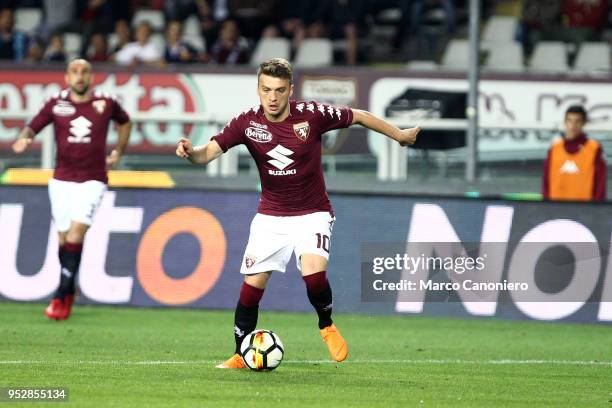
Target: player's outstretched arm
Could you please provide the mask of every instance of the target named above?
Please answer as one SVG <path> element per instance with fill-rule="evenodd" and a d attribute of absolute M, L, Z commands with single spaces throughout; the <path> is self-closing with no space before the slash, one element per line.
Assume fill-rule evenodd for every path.
<path fill-rule="evenodd" d="M 194 147 L 189 139 L 185 138 L 181 138 L 177 143 L 176 155 L 186 159 L 192 163 L 205 165 L 219 157 L 223 152 L 223 151 L 217 142 L 213 140 L 204 145 Z"/>
<path fill-rule="evenodd" d="M 352 124 L 359 124 L 367 128 L 383 134 L 399 143 L 403 146 L 415 144 L 418 133 L 422 130 L 419 126 L 407 129 L 400 129 L 381 118 L 367 111 L 358 109 L 352 109 L 353 116 L 353 120 Z"/>
<path fill-rule="evenodd" d="M 29 147 L 35 135 L 34 131 L 30 128 L 26 126 L 21 132 L 17 140 L 13 143 L 12 148 L 15 154 L 21 154 L 25 152 Z"/>
<path fill-rule="evenodd" d="M 118 143 L 115 149 L 112 150 L 106 161 L 108 167 L 112 169 L 116 168 L 120 159 L 126 150 L 131 132 L 133 122 L 129 121 L 118 126 Z"/>

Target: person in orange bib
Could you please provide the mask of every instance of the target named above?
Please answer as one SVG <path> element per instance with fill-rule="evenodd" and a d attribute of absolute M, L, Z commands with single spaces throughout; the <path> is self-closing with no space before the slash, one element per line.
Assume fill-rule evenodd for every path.
<path fill-rule="evenodd" d="M 587 121 L 587 113 L 581 105 L 575 105 L 568 108 L 565 114 L 565 134 L 563 138 L 554 142 L 549 150 L 544 165 L 544 171 L 542 187 L 542 195 L 545 200 L 606 201 L 606 166 L 605 155 L 599 142 L 588 138 L 583 129 Z"/>

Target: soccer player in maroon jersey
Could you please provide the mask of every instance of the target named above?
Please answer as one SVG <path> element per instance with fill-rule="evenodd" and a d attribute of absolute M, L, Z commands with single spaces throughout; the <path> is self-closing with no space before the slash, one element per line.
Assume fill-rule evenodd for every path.
<path fill-rule="evenodd" d="M 76 277 L 80 264 L 84 237 L 93 220 L 94 215 L 107 188 L 107 169 L 116 167 L 127 146 L 132 125 L 129 117 L 114 97 L 89 89 L 93 79 L 91 63 L 82 59 L 75 59 L 68 64 L 65 79 L 68 88 L 48 99 L 42 108 L 22 131 L 12 147 L 15 153 L 20 154 L 27 150 L 36 134 L 49 124 L 53 123 L 57 149 L 54 175 L 48 186 L 53 218 L 59 233 L 59 258 L 61 269 L 59 286 L 45 312 L 46 317 L 57 320 L 66 320 L 70 315 L 76 289 Z M 106 157 L 106 141 L 110 120 L 118 123 L 119 140 L 115 149 Z"/>
<path fill-rule="evenodd" d="M 176 154 L 195 164 L 207 164 L 235 145 L 244 144 L 256 162 L 261 179 L 262 193 L 258 212 L 252 221 L 249 238 L 240 272 L 245 275 L 235 313 L 234 329 L 236 346 L 234 355 L 217 368 L 245 368 L 244 363 L 239 353 L 242 339 L 256 328 L 259 302 L 272 271 L 284 272 L 293 252 L 306 285 L 307 295 L 318 315 L 320 333 L 333 359 L 340 362 L 348 356 L 348 347 L 332 320 L 332 292 L 326 275 L 334 217 L 325 186 L 321 163 L 321 137 L 325 132 L 358 124 L 383 134 L 404 145 L 413 144 L 421 128 L 400 129 L 366 111 L 312 102 L 289 100 L 293 93 L 292 67 L 285 59 L 275 58 L 261 64 L 257 73 L 260 105 L 245 111 L 234 118 L 205 145 L 194 147 L 186 137 L 179 140 Z"/>

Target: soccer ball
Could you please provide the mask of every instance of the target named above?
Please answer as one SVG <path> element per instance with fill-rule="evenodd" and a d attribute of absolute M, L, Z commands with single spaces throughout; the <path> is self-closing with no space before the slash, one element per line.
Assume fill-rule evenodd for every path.
<path fill-rule="evenodd" d="M 258 371 L 267 371 L 272 370 L 279 366 L 283 358 L 284 352 L 284 347 L 278 335 L 269 330 L 255 330 L 246 336 L 241 344 L 240 353 L 245 363 L 251 370 Z"/>

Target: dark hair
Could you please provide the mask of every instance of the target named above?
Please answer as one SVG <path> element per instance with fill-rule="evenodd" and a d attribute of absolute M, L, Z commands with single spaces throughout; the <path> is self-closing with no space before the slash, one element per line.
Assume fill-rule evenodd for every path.
<path fill-rule="evenodd" d="M 292 76 L 293 72 L 291 64 L 285 59 L 281 58 L 272 58 L 260 64 L 260 65 L 257 71 L 258 80 L 261 74 L 277 78 L 286 79 L 292 84 Z"/>
<path fill-rule="evenodd" d="M 139 22 L 137 26 L 137 29 L 144 26 L 150 31 L 148 32 L 153 32 L 153 27 L 150 21 L 148 20 L 143 20 Z"/>
<path fill-rule="evenodd" d="M 588 115 L 586 111 L 582 105 L 572 105 L 566 110 L 565 114 L 566 118 L 569 113 L 576 114 L 580 114 L 582 117 L 585 124 L 588 120 Z"/>

